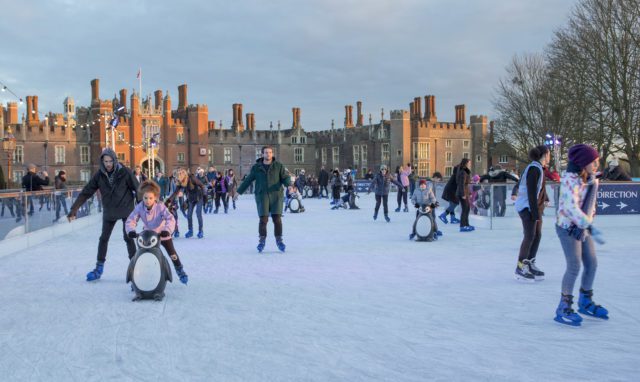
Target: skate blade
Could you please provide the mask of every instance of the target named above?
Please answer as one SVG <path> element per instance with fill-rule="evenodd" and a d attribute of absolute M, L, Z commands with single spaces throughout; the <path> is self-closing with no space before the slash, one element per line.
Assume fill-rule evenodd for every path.
<path fill-rule="evenodd" d="M 554 321 L 558 322 L 565 325 L 572 326 L 576 327 L 581 326 L 581 321 L 572 321 L 563 319 L 561 316 L 556 316 L 554 319 Z"/>
<path fill-rule="evenodd" d="M 517 275 L 514 275 L 515 280 L 524 283 L 535 283 L 535 281 L 534 279 L 530 279 L 520 276 L 516 274 Z"/>
<path fill-rule="evenodd" d="M 545 280 L 545 276 L 535 276 L 535 280 L 536 282 L 539 281 L 543 281 Z"/>

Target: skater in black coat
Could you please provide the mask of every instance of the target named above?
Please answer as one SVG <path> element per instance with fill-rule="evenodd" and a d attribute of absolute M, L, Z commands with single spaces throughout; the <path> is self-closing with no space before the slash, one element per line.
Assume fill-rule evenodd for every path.
<path fill-rule="evenodd" d="M 323 165 L 319 173 L 318 181 L 320 189 L 319 193 L 319 197 L 323 197 L 323 190 L 325 196 L 328 197 L 328 192 L 329 174 L 325 169 Z"/>
<path fill-rule="evenodd" d="M 470 200 L 470 194 L 469 185 L 471 182 L 471 176 L 469 166 L 471 161 L 467 158 L 463 158 L 459 166 L 456 178 L 457 189 L 456 190 L 456 196 L 462 207 L 460 222 L 460 232 L 466 232 L 473 231 L 475 228 L 469 224 Z"/>
<path fill-rule="evenodd" d="M 100 156 L 100 168 L 85 186 L 72 205 L 67 216 L 70 221 L 76 218 L 77 210 L 99 190 L 101 194 L 103 210 L 102 232 L 99 239 L 96 268 L 87 274 L 87 281 L 98 280 L 101 276 L 107 252 L 109 238 L 117 221 L 123 221 L 123 237 L 126 243 L 130 259 L 135 255 L 136 249 L 133 239 L 129 238 L 125 230 L 125 222 L 134 207 L 136 200 L 141 198 L 137 195 L 138 182 L 130 170 L 118 162 L 116 154 L 112 149 L 106 148 Z"/>
<path fill-rule="evenodd" d="M 486 180 L 490 183 L 499 183 L 503 184 L 510 180 L 518 183 L 519 179 L 503 169 L 501 165 L 496 165 L 486 174 L 480 177 L 480 181 L 481 183 Z M 501 217 L 505 216 L 506 208 L 506 185 L 497 185 L 493 187 L 493 216 L 497 216 Z"/>
<path fill-rule="evenodd" d="M 449 205 L 443 213 L 439 215 L 440 220 L 446 224 L 450 221 L 446 219 L 449 214 L 450 216 L 450 220 L 452 224 L 457 224 L 460 222 L 455 216 L 455 210 L 459 203 L 459 201 L 456 195 L 457 185 L 457 176 L 459 167 L 457 164 L 453 169 L 452 174 L 446 184 L 443 190 L 442 197 L 445 201 L 449 202 Z"/>

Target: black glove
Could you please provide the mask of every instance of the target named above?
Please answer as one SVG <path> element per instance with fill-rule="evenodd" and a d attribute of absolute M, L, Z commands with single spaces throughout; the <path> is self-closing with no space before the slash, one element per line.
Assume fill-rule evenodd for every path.
<path fill-rule="evenodd" d="M 138 234 L 134 231 L 130 231 L 129 233 L 128 231 L 128 236 L 130 239 L 134 239 L 137 238 Z"/>
<path fill-rule="evenodd" d="M 160 232 L 160 237 L 161 237 L 165 238 L 170 236 L 170 232 L 165 230 L 164 230 Z"/>
<path fill-rule="evenodd" d="M 438 207 L 439 207 L 439 202 L 436 201 L 435 205 L 433 206 Z"/>
<path fill-rule="evenodd" d="M 433 202 L 430 206 L 431 209 L 435 209 L 437 205 L 437 203 L 433 204 Z"/>
<path fill-rule="evenodd" d="M 414 206 L 415 208 L 419 208 L 421 206 L 417 203 L 415 203 Z"/>

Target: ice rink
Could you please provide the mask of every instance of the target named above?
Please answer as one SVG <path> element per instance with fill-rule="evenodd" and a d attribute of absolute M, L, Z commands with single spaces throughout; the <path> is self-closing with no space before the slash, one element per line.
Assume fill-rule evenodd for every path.
<path fill-rule="evenodd" d="M 596 216 L 596 225 L 606 234 L 607 244 L 597 247 L 599 263 L 594 299 L 611 311 L 609 322 L 586 318 L 578 329 L 553 322 L 565 261 L 553 228 L 552 210 L 547 210 L 537 263 L 548 278 L 532 285 L 518 283 L 512 278 L 522 234 L 519 218 L 504 217 L 489 230 L 488 218 L 471 216 L 476 232 L 460 233 L 457 226 L 439 224 L 445 236 L 433 243 L 408 241 L 415 213 L 395 213 L 395 194 L 391 194 L 391 222 L 372 221 L 373 195 L 359 198 L 360 210 L 329 210 L 328 200 L 305 200 L 306 213 L 283 216 L 286 253 L 276 251 L 271 222 L 265 253 L 256 253 L 258 220 L 252 196 L 242 196 L 234 212 L 205 216 L 205 239 L 176 239 L 175 244 L 190 279 L 188 286 L 175 282 L 167 286 L 164 302 L 131 302 L 133 294 L 124 282 L 128 261 L 119 223 L 114 230 L 102 279 L 94 283 L 85 282 L 85 274 L 94 267 L 100 225 L 95 225 L 25 251 L 0 258 L 0 380 L 7 381 L 352 381 L 638 381 L 640 350 L 640 216 Z M 180 233 L 186 232 L 186 222 L 180 214 Z"/>

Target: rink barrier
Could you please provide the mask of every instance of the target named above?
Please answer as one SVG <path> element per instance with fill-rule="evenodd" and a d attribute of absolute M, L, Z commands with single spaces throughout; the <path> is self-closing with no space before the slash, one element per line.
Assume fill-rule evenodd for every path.
<path fill-rule="evenodd" d="M 48 189 L 36 192 L 26 192 L 22 190 L 14 190 L 0 191 L 0 206 L 3 210 L 4 215 L 0 218 L 0 258 L 13 253 L 24 250 L 62 235 L 68 234 L 93 224 L 99 223 L 102 219 L 102 214 L 94 210 L 91 214 L 94 201 L 88 201 L 81 206 L 74 221 L 68 223 L 64 209 L 61 204 L 60 219 L 54 223 L 56 206 L 60 198 L 64 198 L 68 209 L 82 189 L 78 188 L 70 188 L 65 190 L 58 190 Z M 33 204 L 33 215 L 28 214 L 32 202 Z M 16 221 L 17 216 L 21 217 L 20 221 Z"/>

